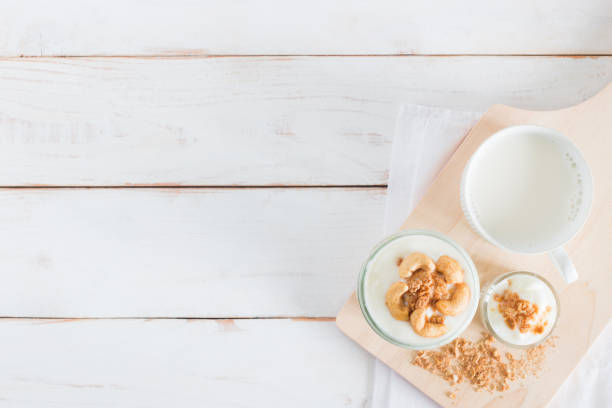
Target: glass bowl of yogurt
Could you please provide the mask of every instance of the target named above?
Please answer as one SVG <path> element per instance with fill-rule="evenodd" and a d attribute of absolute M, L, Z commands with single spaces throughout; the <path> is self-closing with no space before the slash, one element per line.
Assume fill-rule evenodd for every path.
<path fill-rule="evenodd" d="M 359 274 L 357 294 L 361 310 L 370 327 L 381 337 L 392 344 L 409 349 L 424 350 L 438 347 L 450 342 L 461 334 L 472 320 L 478 308 L 480 289 L 479 279 L 476 267 L 469 255 L 459 244 L 438 232 L 426 230 L 404 230 L 385 239 L 375 246 L 364 263 Z M 392 316 L 385 303 L 385 295 L 390 286 L 399 280 L 397 260 L 415 252 L 423 253 L 435 260 L 444 254 L 458 261 L 463 271 L 463 280 L 470 289 L 470 297 L 467 307 L 456 316 L 445 316 L 446 333 L 436 338 L 423 337 L 415 332 L 409 321 L 397 320 Z M 429 309 L 428 315 L 434 313 Z"/>
<path fill-rule="evenodd" d="M 511 347 L 526 348 L 536 345 L 544 341 L 550 336 L 557 324 L 559 317 L 559 302 L 556 292 L 551 284 L 544 278 L 534 273 L 523 271 L 517 271 L 500 275 L 485 287 L 482 293 L 480 311 L 482 321 L 485 326 L 498 341 Z"/>

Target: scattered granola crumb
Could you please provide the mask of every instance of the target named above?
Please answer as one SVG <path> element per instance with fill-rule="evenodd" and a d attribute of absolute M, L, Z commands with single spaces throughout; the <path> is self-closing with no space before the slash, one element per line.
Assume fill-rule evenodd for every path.
<path fill-rule="evenodd" d="M 457 338 L 450 343 L 436 350 L 422 351 L 418 352 L 411 363 L 441 377 L 452 386 L 466 381 L 473 386 L 476 391 L 487 390 L 491 392 L 502 392 L 509 389 L 510 382 L 526 378 L 527 375 L 537 375 L 542 369 L 545 361 L 546 349 L 550 347 L 555 347 L 555 337 L 549 338 L 546 342 L 528 349 L 522 353 L 520 358 L 515 358 L 511 352 L 505 353 L 505 362 L 502 358 L 500 351 L 493 345 L 494 339 L 489 333 L 482 333 L 482 337 L 476 342 L 469 341 L 463 338 Z"/>
<path fill-rule="evenodd" d="M 530 330 L 537 334 L 542 334 L 547 323 L 546 321 L 537 325 L 532 324 L 538 313 L 538 306 L 522 298 L 515 292 L 506 289 L 502 295 L 495 294 L 493 298 L 498 304 L 498 309 L 508 327 L 513 330 L 516 328 L 522 333 L 526 333 Z"/>
<path fill-rule="evenodd" d="M 436 324 L 442 324 L 445 322 L 445 318 L 444 315 L 438 314 L 434 314 L 428 318 L 429 322 Z"/>
<path fill-rule="evenodd" d="M 453 393 L 449 391 L 449 392 L 446 393 L 447 397 L 454 400 L 456 399 L 456 395 Z"/>
<path fill-rule="evenodd" d="M 396 260 L 396 265 L 399 267 L 403 259 L 404 258 L 400 257 Z"/>

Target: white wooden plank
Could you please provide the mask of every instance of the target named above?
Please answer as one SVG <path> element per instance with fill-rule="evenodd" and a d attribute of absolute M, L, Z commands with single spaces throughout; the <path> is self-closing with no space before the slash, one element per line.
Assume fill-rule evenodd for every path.
<path fill-rule="evenodd" d="M 0 189 L 0 262 L 0 316 L 19 317 L 139 317 L 316 316 L 334 316 L 355 287 L 357 274 L 365 255 L 381 237 L 385 189 L 332 189 Z"/>
<path fill-rule="evenodd" d="M 2 339 L 0 381 L 0 407 L 190 407 L 363 407 L 367 402 L 370 390 L 371 357 L 337 330 L 333 322 L 307 322 L 284 320 L 247 320 L 225 321 L 187 320 L 103 320 L 57 321 L 21 320 L 0 320 L 0 335 Z"/>
<path fill-rule="evenodd" d="M 95 0 L 84 2 L 77 0 L 58 0 L 51 2 L 40 0 L 4 0 L 0 18 L 0 55 L 103 55 L 210 54 L 455 54 L 559 54 L 612 53 L 612 10 L 606 0 L 586 1 L 564 0 L 516 0 L 510 3 L 473 0 L 469 2 L 416 0 L 356 1 L 350 0 L 289 2 L 281 0 L 249 1 L 182 0 L 146 1 Z"/>
<path fill-rule="evenodd" d="M 131 185 L 135 184 L 214 185 L 365 185 L 386 183 L 390 145 L 398 103 L 406 102 L 480 110 L 499 102 L 526 108 L 549 109 L 574 104 L 589 97 L 612 80 L 612 58 L 498 57 L 333 57 L 263 58 L 198 58 L 146 59 L 124 58 L 0 59 L 0 185 Z"/>

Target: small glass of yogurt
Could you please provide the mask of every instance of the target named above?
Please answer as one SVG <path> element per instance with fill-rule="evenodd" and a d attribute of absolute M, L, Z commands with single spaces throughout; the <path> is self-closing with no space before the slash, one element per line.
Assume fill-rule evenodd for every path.
<path fill-rule="evenodd" d="M 385 239 L 374 248 L 363 265 L 359 277 L 357 295 L 363 315 L 373 330 L 384 339 L 391 343 L 404 348 L 421 350 L 435 348 L 448 343 L 460 335 L 470 323 L 477 312 L 480 289 L 478 273 L 472 260 L 466 251 L 454 241 L 440 233 L 427 230 L 404 230 Z M 385 303 L 385 295 L 391 284 L 399 280 L 397 260 L 415 252 L 420 252 L 435 260 L 444 254 L 456 260 L 464 271 L 463 280 L 469 287 L 471 294 L 467 308 L 455 316 L 446 316 L 444 324 L 448 327 L 446 333 L 440 337 L 430 338 L 421 336 L 415 332 L 409 322 L 394 319 Z"/>
<path fill-rule="evenodd" d="M 557 295 L 551 284 L 540 276 L 530 272 L 518 271 L 500 275 L 484 288 L 482 293 L 480 311 L 482 321 L 485 326 L 498 341 L 509 346 L 523 348 L 534 346 L 546 340 L 551 334 L 559 319 L 559 303 Z"/>

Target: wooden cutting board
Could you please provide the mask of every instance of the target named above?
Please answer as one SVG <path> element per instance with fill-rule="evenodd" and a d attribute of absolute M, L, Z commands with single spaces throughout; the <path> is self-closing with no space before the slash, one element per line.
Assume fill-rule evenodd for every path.
<path fill-rule="evenodd" d="M 438 176 L 402 228 L 421 228 L 439 231 L 453 238 L 469 252 L 477 267 L 482 285 L 497 275 L 514 270 L 527 270 L 541 274 L 553 284 L 560 296 L 560 321 L 554 333 L 558 337 L 557 346 L 548 352 L 545 366 L 539 376 L 512 383 L 511 389 L 503 393 L 476 392 L 466 383 L 451 388 L 446 382 L 411 363 L 415 352 L 397 347 L 386 342 L 372 331 L 362 315 L 355 294 L 348 300 L 337 317 L 337 325 L 347 335 L 444 407 L 520 406 L 533 407 L 546 405 L 611 318 L 612 314 L 612 83 L 591 99 L 573 107 L 555 111 L 527 111 L 501 105 L 492 106 L 470 132 L 456 152 Z M 463 168 L 472 154 L 485 139 L 502 128 L 521 124 L 540 125 L 556 129 L 571 139 L 582 152 L 591 168 L 595 189 L 593 206 L 587 224 L 565 247 L 568 251 L 579 273 L 579 280 L 571 284 L 565 283 L 547 255 L 520 255 L 497 248 L 487 242 L 470 229 L 460 207 L 459 188 Z M 461 337 L 476 339 L 484 329 L 477 315 Z M 453 401 L 445 393 L 451 390 L 457 395 Z M 495 342 L 503 352 L 504 347 Z"/>

